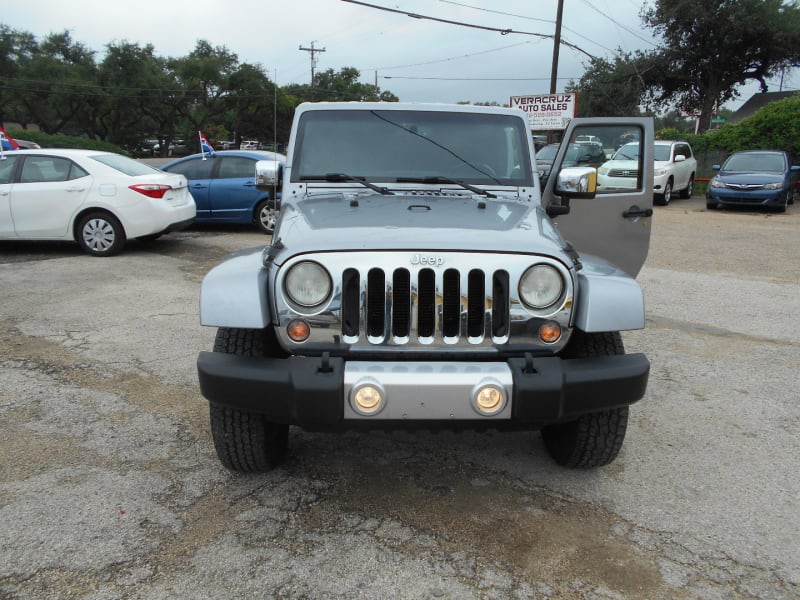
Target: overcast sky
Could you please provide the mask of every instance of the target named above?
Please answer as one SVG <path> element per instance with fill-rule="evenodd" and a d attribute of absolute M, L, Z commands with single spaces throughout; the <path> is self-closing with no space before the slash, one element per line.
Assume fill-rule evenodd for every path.
<path fill-rule="evenodd" d="M 529 34 L 553 35 L 558 1 L 554 0 L 368 0 L 370 4 L 428 17 L 520 32 L 506 34 L 416 18 L 338 0 L 143 0 L 132 2 L 118 0 L 29 0 L 4 3 L 0 23 L 33 34 L 40 40 L 49 33 L 69 30 L 73 40 L 97 51 L 99 61 L 107 43 L 123 41 L 153 45 L 158 55 L 175 57 L 190 54 L 199 38 L 234 52 L 241 62 L 260 64 L 279 85 L 310 82 L 311 53 L 300 49 L 313 47 L 326 50 L 315 54 L 317 71 L 356 66 L 363 82 L 375 83 L 406 101 L 426 102 L 493 101 L 507 105 L 510 96 L 549 93 L 553 46 L 552 39 Z M 610 57 L 617 48 L 627 51 L 652 49 L 656 43 L 640 23 L 641 0 L 564 0 L 562 38 L 578 49 L 561 46 L 558 74 L 558 89 L 581 76 L 587 55 Z M 797 89 L 800 77 L 793 75 L 785 80 L 783 89 Z M 734 109 L 758 89 L 748 85 Z M 769 91 L 779 90 L 776 80 Z"/>

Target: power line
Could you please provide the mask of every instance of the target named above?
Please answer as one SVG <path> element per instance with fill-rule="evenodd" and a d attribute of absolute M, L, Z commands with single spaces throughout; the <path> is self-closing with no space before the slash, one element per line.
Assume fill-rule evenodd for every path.
<path fill-rule="evenodd" d="M 397 14 L 402 14 L 416 19 L 425 20 L 429 20 L 446 24 L 488 31 L 493 31 L 505 35 L 513 34 L 533 36 L 544 39 L 553 39 L 553 35 L 521 31 L 508 28 L 498 28 L 433 17 L 396 9 L 380 6 L 356 0 L 341 0 L 341 1 L 350 3 Z M 581 48 L 565 40 L 561 40 L 561 44 L 583 53 L 590 58 L 596 58 Z"/>
<path fill-rule="evenodd" d="M 381 78 L 386 79 L 424 80 L 455 81 L 549 81 L 551 77 L 533 78 L 514 78 L 510 77 L 492 78 L 468 77 L 433 77 L 411 76 L 381 76 Z M 565 80 L 575 79 L 574 77 L 559 77 L 556 79 Z"/>
<path fill-rule="evenodd" d="M 513 17 L 528 20 L 546 23 L 551 25 L 555 25 L 555 21 L 551 20 L 504 12 L 471 5 L 453 1 L 454 0 L 438 0 L 444 3 L 471 9 L 500 15 Z M 592 43 L 610 52 L 615 51 L 593 40 L 574 30 L 562 25 L 563 29 Z"/>

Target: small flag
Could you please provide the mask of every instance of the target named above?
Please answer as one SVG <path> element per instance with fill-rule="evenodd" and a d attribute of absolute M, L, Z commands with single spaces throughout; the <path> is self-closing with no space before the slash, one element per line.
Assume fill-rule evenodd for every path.
<path fill-rule="evenodd" d="M 11 150 L 15 150 L 19 149 L 19 144 L 12 138 L 7 134 L 4 128 L 0 127 L 0 159 L 5 160 L 4 151 Z"/>
<path fill-rule="evenodd" d="M 213 157 L 214 153 L 213 148 L 207 139 L 202 132 L 198 131 L 200 143 L 200 148 L 203 155 L 203 159 L 206 160 L 206 154 Z"/>

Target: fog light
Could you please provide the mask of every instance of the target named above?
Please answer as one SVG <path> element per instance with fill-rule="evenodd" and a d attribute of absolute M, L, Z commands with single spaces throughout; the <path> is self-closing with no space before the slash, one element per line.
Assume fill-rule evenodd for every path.
<path fill-rule="evenodd" d="M 502 411 L 506 404 L 506 398 L 505 389 L 498 381 L 483 381 L 474 387 L 472 397 L 472 404 L 474 409 L 480 414 L 486 416 L 492 416 Z"/>
<path fill-rule="evenodd" d="M 555 343 L 561 338 L 561 326 L 555 321 L 546 321 L 539 326 L 539 336 L 542 341 L 546 343 Z"/>
<path fill-rule="evenodd" d="M 365 380 L 355 385 L 352 389 L 350 395 L 350 402 L 352 409 L 361 414 L 367 416 L 375 415 L 381 411 L 385 405 L 385 392 L 381 385 L 373 380 Z"/>
<path fill-rule="evenodd" d="M 290 339 L 296 342 L 303 342 L 310 336 L 310 326 L 303 320 L 297 319 L 290 322 L 287 327 L 287 334 Z"/>

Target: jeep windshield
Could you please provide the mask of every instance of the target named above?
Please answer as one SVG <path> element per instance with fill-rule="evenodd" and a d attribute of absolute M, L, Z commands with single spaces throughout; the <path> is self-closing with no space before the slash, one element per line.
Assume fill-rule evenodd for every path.
<path fill-rule="evenodd" d="M 525 120 L 513 116 L 487 113 L 389 110 L 356 110 L 311 110 L 302 116 L 299 126 L 291 176 L 292 182 L 330 181 L 325 174 L 346 173 L 365 181 L 385 184 L 404 183 L 440 184 L 449 182 L 471 186 L 533 186 L 533 180 Z"/>

